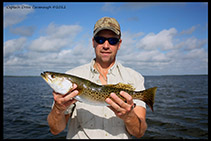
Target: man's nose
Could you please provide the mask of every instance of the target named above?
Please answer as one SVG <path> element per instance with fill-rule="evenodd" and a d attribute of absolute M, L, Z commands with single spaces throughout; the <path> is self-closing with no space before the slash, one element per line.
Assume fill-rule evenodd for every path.
<path fill-rule="evenodd" d="M 103 45 L 103 47 L 105 50 L 109 49 L 110 45 L 108 41 L 109 40 L 106 40 Z"/>

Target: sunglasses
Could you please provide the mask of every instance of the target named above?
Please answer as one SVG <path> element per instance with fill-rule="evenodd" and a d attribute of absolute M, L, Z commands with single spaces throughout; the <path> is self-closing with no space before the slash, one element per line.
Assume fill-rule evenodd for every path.
<path fill-rule="evenodd" d="M 118 43 L 119 41 L 119 39 L 114 37 L 110 38 L 100 37 L 101 36 L 97 36 L 93 38 L 95 39 L 94 40 L 99 44 L 103 44 L 107 39 L 110 45 L 114 45 Z"/>

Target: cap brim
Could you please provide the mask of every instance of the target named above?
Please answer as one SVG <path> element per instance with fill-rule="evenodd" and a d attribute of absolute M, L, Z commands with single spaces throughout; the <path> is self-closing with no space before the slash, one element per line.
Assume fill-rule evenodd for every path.
<path fill-rule="evenodd" d="M 102 27 L 104 28 L 99 28 L 93 33 L 93 37 L 94 36 L 99 32 L 106 29 L 109 30 L 113 31 L 116 35 L 120 35 L 120 32 L 115 30 L 115 29 L 108 27 Z"/>

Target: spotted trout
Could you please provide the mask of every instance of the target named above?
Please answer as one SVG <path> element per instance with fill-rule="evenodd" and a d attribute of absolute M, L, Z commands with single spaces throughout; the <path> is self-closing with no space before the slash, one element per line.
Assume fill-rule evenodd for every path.
<path fill-rule="evenodd" d="M 70 92 L 74 84 L 78 85 L 76 89 L 80 92 L 77 96 L 73 97 L 80 102 L 82 102 L 93 105 L 100 106 L 108 106 L 108 105 L 105 101 L 106 98 L 110 97 L 110 93 L 114 93 L 123 100 L 125 101 L 125 98 L 120 95 L 120 91 L 124 91 L 126 92 L 134 98 L 132 99 L 139 99 L 145 102 L 151 109 L 153 112 L 153 107 L 155 94 L 157 89 L 157 87 L 150 88 L 142 91 L 133 91 L 135 90 L 132 85 L 120 83 L 117 84 L 99 85 L 88 80 L 80 77 L 68 74 L 53 72 L 45 72 L 41 73 L 42 78 L 46 81 L 55 92 L 59 93 L 64 95 Z"/>

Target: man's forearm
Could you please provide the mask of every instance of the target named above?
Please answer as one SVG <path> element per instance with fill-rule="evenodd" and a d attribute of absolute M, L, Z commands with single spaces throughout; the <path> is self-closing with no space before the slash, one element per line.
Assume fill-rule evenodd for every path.
<path fill-rule="evenodd" d="M 126 128 L 129 133 L 134 136 L 138 138 L 141 138 L 144 134 L 147 128 L 147 125 L 144 119 L 137 118 L 139 117 L 133 112 L 133 114 L 132 112 L 130 116 L 125 122 L 124 120 Z"/>
<path fill-rule="evenodd" d="M 63 112 L 56 107 L 54 103 L 54 106 L 52 110 L 49 114 L 47 119 L 50 129 L 51 133 L 55 135 L 59 134 L 59 133 L 65 129 L 66 125 L 66 120 L 64 112 Z"/>

